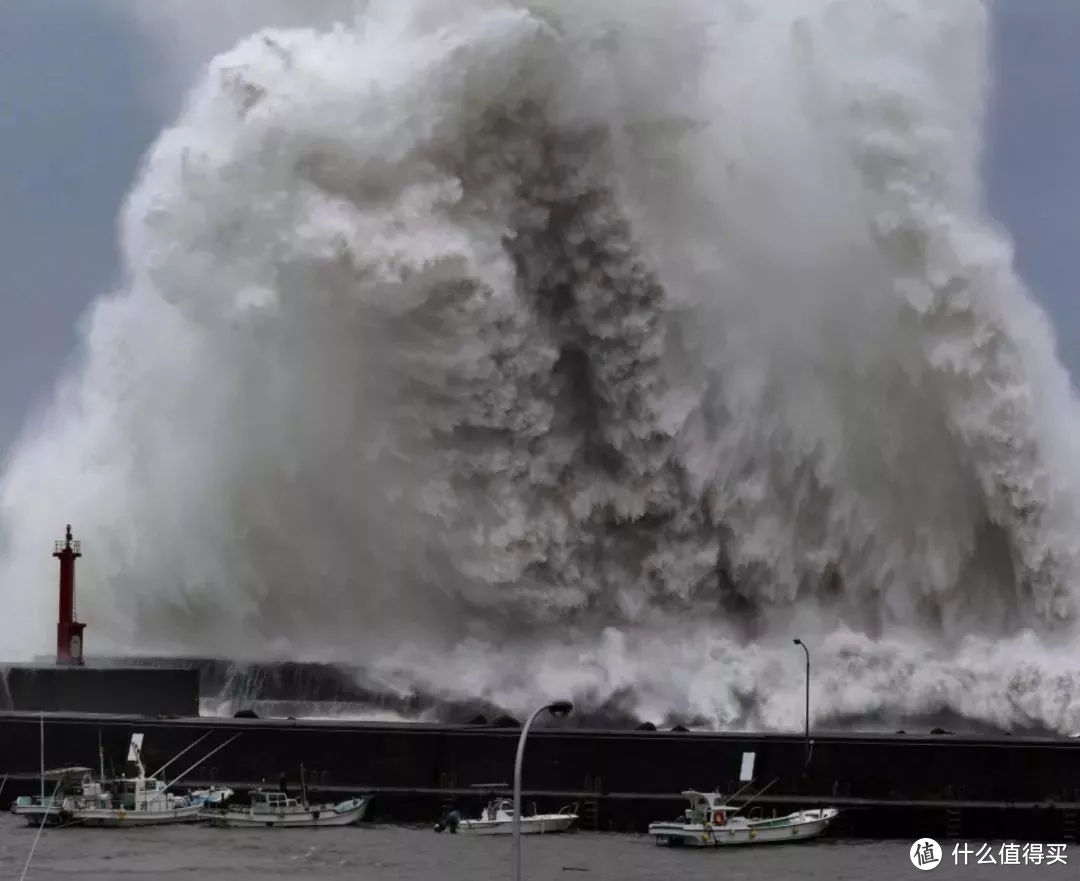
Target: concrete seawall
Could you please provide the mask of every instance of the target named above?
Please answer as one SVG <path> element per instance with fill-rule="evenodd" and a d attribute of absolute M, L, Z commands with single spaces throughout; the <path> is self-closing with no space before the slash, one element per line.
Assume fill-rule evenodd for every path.
<path fill-rule="evenodd" d="M 1080 796 L 1080 742 L 1062 738 L 815 734 L 809 750 L 802 736 L 651 731 L 598 731 L 540 728 L 530 734 L 523 775 L 526 803 L 545 809 L 577 802 L 586 828 L 642 831 L 651 820 L 675 816 L 684 806 L 678 792 L 688 788 L 736 792 L 744 754 L 753 753 L 755 786 L 772 785 L 755 804 L 766 813 L 813 805 L 832 805 L 843 809 L 839 833 L 877 837 L 976 836 L 1075 842 Z M 76 764 L 97 767 L 99 736 L 109 765 L 119 770 L 132 731 L 143 731 L 145 764 L 151 772 L 203 735 L 205 739 L 171 768 L 179 772 L 234 734 L 242 736 L 190 772 L 184 784 L 225 783 L 242 790 L 266 781 L 273 785 L 283 771 L 297 787 L 302 763 L 309 789 L 328 793 L 375 792 L 372 817 L 397 822 L 432 822 L 450 802 L 472 813 L 493 789 L 475 790 L 477 784 L 511 784 L 517 728 L 260 719 L 157 719 L 64 713 L 45 715 L 45 766 Z M 9 775 L 10 795 L 37 789 L 40 731 L 38 714 L 0 713 L 0 773 Z"/>
<path fill-rule="evenodd" d="M 1 665 L 0 670 L 0 710 L 40 712 L 89 712 L 148 715 L 197 715 L 199 711 L 199 675 L 197 670 L 154 667 L 27 665 Z"/>

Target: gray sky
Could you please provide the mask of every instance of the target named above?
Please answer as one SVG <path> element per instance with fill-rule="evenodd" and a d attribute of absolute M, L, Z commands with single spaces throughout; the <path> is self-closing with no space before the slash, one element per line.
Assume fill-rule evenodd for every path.
<path fill-rule="evenodd" d="M 147 66 L 142 42 L 133 31 L 122 31 L 119 17 L 102 15 L 100 2 L 62 3 L 55 0 L 0 0 L 0 451 L 7 451 L 31 406 L 47 397 L 75 347 L 78 321 L 90 300 L 116 283 L 118 261 L 116 219 L 121 201 L 133 178 L 140 156 L 162 126 L 162 108 L 154 108 L 135 90 Z"/>
<path fill-rule="evenodd" d="M 0 0 L 0 454 L 7 450 L 30 410 L 44 402 L 75 348 L 79 318 L 93 297 L 112 288 L 118 280 L 116 215 L 144 150 L 176 112 L 180 96 L 164 88 L 150 101 L 147 85 L 158 63 L 145 39 L 116 14 L 117 4 L 158 0 Z M 1073 259 L 1080 247 L 1080 76 L 1080 4 L 1069 0 L 998 0 L 996 26 L 996 87 L 989 127 L 985 174 L 993 212 L 1016 240 L 1020 271 L 1055 320 L 1062 356 L 1075 377 L 1080 375 L 1080 306 Z"/>

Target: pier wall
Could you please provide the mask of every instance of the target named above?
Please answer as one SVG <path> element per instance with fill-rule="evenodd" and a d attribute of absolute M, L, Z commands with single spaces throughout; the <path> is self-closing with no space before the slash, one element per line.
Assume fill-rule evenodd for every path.
<path fill-rule="evenodd" d="M 0 666 L 0 710 L 31 712 L 84 712 L 143 715 L 194 716 L 199 713 L 199 674 L 197 670 L 154 667 L 27 665 Z"/>
<path fill-rule="evenodd" d="M 642 831 L 651 820 L 678 815 L 684 806 L 678 792 L 688 788 L 736 792 L 743 753 L 753 752 L 755 787 L 770 785 L 757 804 L 764 812 L 830 804 L 844 810 L 838 830 L 855 835 L 992 835 L 1074 841 L 1080 798 L 1080 742 L 1058 739 L 882 735 L 816 735 L 808 752 L 806 740 L 797 736 L 684 732 L 539 729 L 531 731 L 522 775 L 526 802 L 547 810 L 577 801 L 585 827 Z M 151 772 L 202 736 L 206 739 L 170 768 L 175 774 L 236 733 L 241 736 L 184 777 L 191 784 L 222 783 L 242 790 L 266 781 L 273 786 L 283 771 L 296 789 L 302 764 L 309 789 L 326 795 L 373 791 L 373 817 L 401 822 L 431 822 L 452 803 L 473 813 L 490 793 L 512 785 L 513 763 L 519 732 L 515 728 L 244 719 L 147 719 L 56 714 L 45 717 L 45 766 L 78 764 L 97 768 L 99 736 L 109 766 L 119 770 L 132 732 L 144 732 L 144 758 Z M 38 715 L 0 712 L 0 773 L 9 776 L 10 795 L 37 786 L 40 729 Z"/>

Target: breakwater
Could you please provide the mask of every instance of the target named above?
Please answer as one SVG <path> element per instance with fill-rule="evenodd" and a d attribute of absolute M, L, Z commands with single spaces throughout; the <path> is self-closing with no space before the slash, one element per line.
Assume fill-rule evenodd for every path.
<path fill-rule="evenodd" d="M 629 731 L 540 728 L 530 733 L 523 775 L 524 804 L 544 809 L 577 802 L 584 827 L 639 832 L 652 820 L 676 815 L 684 807 L 679 791 L 690 788 L 736 792 L 746 755 L 752 753 L 754 786 L 769 788 L 754 804 L 764 813 L 806 806 L 833 805 L 843 810 L 837 834 L 875 837 L 933 835 L 945 838 L 972 836 L 1075 842 L 1080 798 L 1080 742 L 1063 738 L 982 737 L 949 735 L 865 735 L 816 733 L 808 744 L 802 736 L 680 731 Z M 97 768 L 99 742 L 109 770 L 120 766 L 131 732 L 145 732 L 144 758 L 148 771 L 157 768 L 201 737 L 203 742 L 189 753 L 191 763 L 236 733 L 241 737 L 189 772 L 182 785 L 226 784 L 243 792 L 265 781 L 274 786 L 282 772 L 298 787 L 301 764 L 310 790 L 329 793 L 374 792 L 372 820 L 431 823 L 451 804 L 472 813 L 490 793 L 508 791 L 519 732 L 515 727 L 262 719 L 160 719 L 82 714 L 0 713 L 0 774 L 8 775 L 9 796 L 37 789 L 43 723 L 46 767 L 79 764 Z"/>
<path fill-rule="evenodd" d="M 32 712 L 75 712 L 183 716 L 199 715 L 200 679 L 196 669 L 138 666 L 24 665 L 0 665 L 0 710 Z"/>

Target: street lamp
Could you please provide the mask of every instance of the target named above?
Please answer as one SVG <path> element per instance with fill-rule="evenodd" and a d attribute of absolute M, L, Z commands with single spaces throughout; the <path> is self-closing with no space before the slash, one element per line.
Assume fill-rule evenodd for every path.
<path fill-rule="evenodd" d="M 805 686 L 806 690 L 805 707 L 805 736 L 807 743 L 807 754 L 809 758 L 810 741 L 809 736 L 809 719 L 810 697 L 810 656 L 807 646 L 798 638 L 794 638 L 793 643 L 802 647 L 806 655 L 806 677 Z"/>
<path fill-rule="evenodd" d="M 522 729 L 518 744 L 515 763 L 514 782 L 513 844 L 516 881 L 521 881 L 521 855 L 520 832 L 521 804 L 521 774 L 524 751 L 527 734 L 534 720 L 543 712 L 547 711 L 557 718 L 563 718 L 569 714 L 574 706 L 568 701 L 556 701 L 540 707 L 533 712 L 526 722 Z"/>

